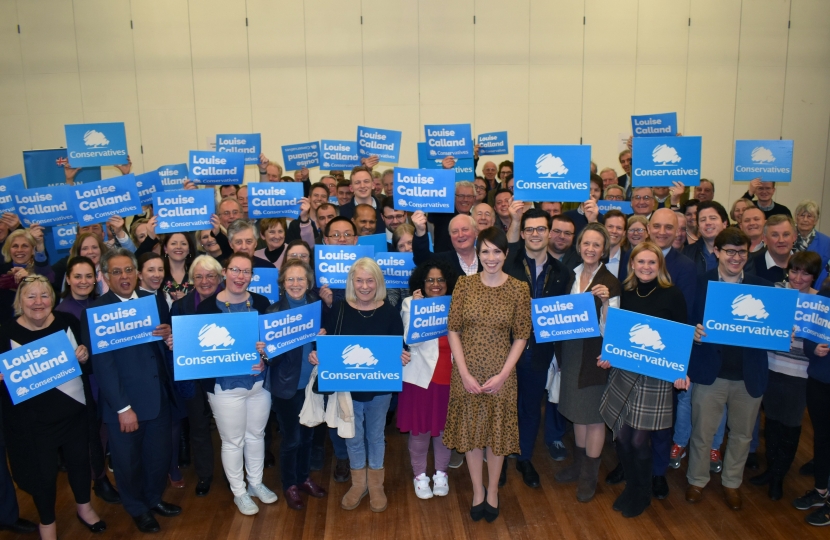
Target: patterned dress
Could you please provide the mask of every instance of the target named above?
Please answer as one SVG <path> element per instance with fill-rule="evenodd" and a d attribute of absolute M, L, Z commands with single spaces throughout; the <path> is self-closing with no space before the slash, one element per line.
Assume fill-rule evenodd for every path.
<path fill-rule="evenodd" d="M 454 290 L 448 324 L 449 331 L 459 332 L 468 372 L 482 385 L 502 370 L 508 355 L 512 339 L 528 339 L 532 328 L 530 313 L 530 296 L 527 284 L 511 277 L 501 286 L 490 287 L 483 284 L 479 274 L 460 277 Z M 449 406 L 443 441 L 446 446 L 463 453 L 477 448 L 491 447 L 497 456 L 520 452 L 517 411 L 517 381 L 514 369 L 497 394 L 472 394 L 465 391 L 456 363 L 452 371 Z"/>

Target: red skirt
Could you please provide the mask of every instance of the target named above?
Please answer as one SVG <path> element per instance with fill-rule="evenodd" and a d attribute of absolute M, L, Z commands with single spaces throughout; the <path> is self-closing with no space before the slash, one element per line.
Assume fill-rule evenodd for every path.
<path fill-rule="evenodd" d="M 408 383 L 404 382 L 402 390 L 398 397 L 397 426 L 401 432 L 410 432 L 417 435 L 429 432 L 433 437 L 441 434 L 445 426 L 447 415 L 450 391 L 450 385 L 443 385 L 431 382 L 427 389 Z"/>

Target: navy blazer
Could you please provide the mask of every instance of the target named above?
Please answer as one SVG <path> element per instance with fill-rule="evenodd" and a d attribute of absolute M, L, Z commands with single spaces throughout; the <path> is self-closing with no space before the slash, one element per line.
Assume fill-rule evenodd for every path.
<path fill-rule="evenodd" d="M 722 362 L 722 344 L 705 343 L 693 344 L 688 370 L 688 376 L 694 384 L 712 385 L 720 373 Z M 768 363 L 767 350 L 743 347 L 743 376 L 746 389 L 750 396 L 757 398 L 762 396 L 766 389 L 768 380 Z M 702 324 L 709 281 L 719 281 L 718 269 L 716 268 L 698 276 L 696 299 L 691 325 Z M 743 284 L 765 286 L 772 286 L 772 283 L 744 272 Z"/>
<path fill-rule="evenodd" d="M 432 253 L 429 249 L 429 244 L 428 235 L 425 234 L 420 237 L 416 235 L 413 238 L 413 259 L 415 264 L 419 265 L 431 259 L 441 260 L 448 263 L 459 276 L 466 275 L 460 264 L 457 253 L 453 250 L 435 253 Z M 479 260 L 477 272 L 482 272 L 481 262 Z"/>
<path fill-rule="evenodd" d="M 385 232 L 385 225 L 383 218 L 381 207 L 382 201 L 373 195 L 372 196 L 375 201 L 376 221 L 376 229 L 375 233 L 378 234 Z M 353 197 L 352 200 L 345 204 L 339 207 L 338 215 L 352 220 L 357 206 Z"/>
<path fill-rule="evenodd" d="M 695 301 L 695 293 L 698 279 L 696 267 L 693 261 L 684 255 L 673 247 L 671 247 L 665 257 L 667 271 L 671 279 L 673 285 L 677 286 L 681 291 L 687 304 L 687 314 L 688 320 L 692 320 Z M 626 279 L 628 262 L 630 257 L 630 250 L 621 255 L 620 269 L 618 276 L 621 284 Z"/>
<path fill-rule="evenodd" d="M 172 385 L 173 374 L 169 372 L 166 360 L 166 345 L 159 340 L 144 344 L 135 345 L 112 351 L 102 352 L 91 355 L 93 370 L 100 390 L 98 406 L 104 423 L 118 423 L 118 412 L 129 405 L 136 414 L 138 421 L 152 420 L 158 417 L 162 398 L 159 369 L 165 369 L 167 385 L 167 395 L 172 407 L 180 408 Z M 160 324 L 170 324 L 171 320 L 168 307 L 163 295 L 154 295 L 159 311 Z M 118 296 L 111 290 L 95 301 L 90 307 L 97 307 L 121 302 Z M 90 351 L 92 350 L 86 309 L 81 316 L 82 341 Z M 137 289 L 136 293 L 140 298 L 153 294 L 148 292 Z"/>

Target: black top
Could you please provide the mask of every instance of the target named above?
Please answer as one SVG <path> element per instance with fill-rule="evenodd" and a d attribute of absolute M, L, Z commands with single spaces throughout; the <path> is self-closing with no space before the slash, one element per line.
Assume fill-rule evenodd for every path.
<path fill-rule="evenodd" d="M 657 278 L 647 283 L 641 283 L 631 291 L 623 290 L 620 299 L 620 308 L 626 310 L 683 324 L 687 324 L 687 311 L 685 299 L 679 288 L 673 285 L 666 288 L 658 287 Z"/>
<path fill-rule="evenodd" d="M 331 314 L 324 322 L 326 335 L 399 336 L 403 339 L 403 325 L 400 312 L 385 299 L 382 306 L 373 311 L 361 311 L 350 306 L 344 299 L 332 306 Z M 363 402 L 371 401 L 374 397 L 386 394 L 390 392 L 352 392 L 351 396 L 354 401 Z M 341 304 L 343 311 L 342 317 L 340 317 Z"/>

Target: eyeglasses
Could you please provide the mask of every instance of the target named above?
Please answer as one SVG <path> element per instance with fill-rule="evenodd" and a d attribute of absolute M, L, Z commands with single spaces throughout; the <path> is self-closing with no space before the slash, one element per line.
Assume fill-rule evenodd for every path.
<path fill-rule="evenodd" d="M 558 236 L 571 237 L 575 234 L 574 233 L 570 231 L 564 231 L 557 229 L 552 229 L 551 233 L 554 235 Z"/>
<path fill-rule="evenodd" d="M 49 281 L 47 277 L 40 275 L 34 275 L 32 276 L 28 276 L 22 279 L 22 282 L 26 283 L 39 282 L 44 282 L 48 283 Z"/>
<path fill-rule="evenodd" d="M 195 280 L 193 281 L 214 281 L 218 279 L 219 277 L 220 276 L 214 273 L 210 273 L 205 275 L 199 274 L 194 275 L 193 279 Z"/>
<path fill-rule="evenodd" d="M 524 234 L 528 235 L 532 235 L 535 233 L 541 235 L 545 234 L 548 230 L 549 229 L 545 226 L 541 226 L 537 227 L 527 227 L 523 229 Z"/>
<path fill-rule="evenodd" d="M 628 230 L 630 231 L 629 232 L 636 235 L 640 235 L 645 233 L 647 229 L 643 228 L 632 228 Z"/>
<path fill-rule="evenodd" d="M 237 210 L 233 210 L 235 211 L 224 211 L 220 214 L 225 217 L 232 216 L 236 216 L 240 214 L 241 213 Z"/>
<path fill-rule="evenodd" d="M 306 253 L 291 253 L 286 256 L 290 259 L 294 259 L 309 260 L 310 256 Z"/>
<path fill-rule="evenodd" d="M 748 256 L 748 250 L 742 250 L 726 249 L 721 251 L 729 257 L 732 258 L 734 257 L 745 258 Z"/>
<path fill-rule="evenodd" d="M 114 269 L 106 273 L 116 278 L 122 275 L 131 275 L 135 273 L 136 269 L 133 267 L 128 267 L 122 270 L 120 269 Z"/>
<path fill-rule="evenodd" d="M 475 185 L 477 186 L 474 186 L 476 191 L 481 192 L 482 192 L 486 191 L 486 187 Z"/>
<path fill-rule="evenodd" d="M 331 238 L 338 239 L 342 237 L 347 239 L 355 236 L 355 234 L 351 232 L 346 232 L 342 233 L 336 232 L 334 233 L 329 235 L 326 237 Z"/>
<path fill-rule="evenodd" d="M 634 195 L 633 197 L 632 195 L 632 200 L 638 201 L 642 201 L 647 202 L 652 200 L 653 198 L 652 196 L 642 195 Z"/>
<path fill-rule="evenodd" d="M 289 284 L 295 284 L 295 283 L 299 284 L 306 283 L 307 279 L 304 277 L 289 277 L 284 279 L 284 281 Z"/>
<path fill-rule="evenodd" d="M 239 268 L 233 267 L 227 269 L 228 273 L 235 277 L 239 276 L 240 274 L 246 277 L 251 276 L 252 274 L 252 270 L 247 269 L 243 270 Z"/>
<path fill-rule="evenodd" d="M 427 278 L 425 279 L 425 283 L 430 284 L 442 284 L 446 283 L 446 279 L 444 277 L 440 277 L 438 278 Z"/>

